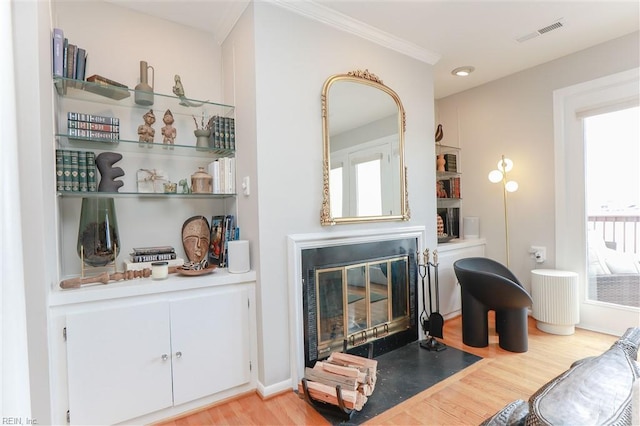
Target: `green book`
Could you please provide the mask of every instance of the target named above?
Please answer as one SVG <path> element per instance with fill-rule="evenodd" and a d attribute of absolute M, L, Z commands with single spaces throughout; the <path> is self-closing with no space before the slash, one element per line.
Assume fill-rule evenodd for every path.
<path fill-rule="evenodd" d="M 219 116 L 215 116 L 214 126 L 214 148 L 222 148 L 221 143 L 220 118 Z"/>
<path fill-rule="evenodd" d="M 64 191 L 64 179 L 63 150 L 61 149 L 56 149 L 56 191 Z"/>
<path fill-rule="evenodd" d="M 96 174 L 97 172 L 95 162 L 95 153 L 92 151 L 88 151 L 84 154 L 86 154 L 87 176 L 88 192 L 97 192 L 97 178 Z"/>
<path fill-rule="evenodd" d="M 230 127 L 229 118 L 227 117 L 223 117 L 224 129 L 224 141 L 222 145 L 221 143 L 223 149 L 229 149 L 230 147 Z"/>
<path fill-rule="evenodd" d="M 230 147 L 228 147 L 232 150 L 234 150 L 236 149 L 235 144 L 235 121 L 234 117 L 229 119 L 230 123 Z"/>
<path fill-rule="evenodd" d="M 71 191 L 72 184 L 71 175 L 71 151 L 67 150 L 63 150 L 63 178 L 64 186 L 63 191 Z"/>
<path fill-rule="evenodd" d="M 87 159 L 86 152 L 80 151 L 78 154 L 78 161 L 79 183 L 79 191 L 84 192 L 88 192 L 87 164 Z"/>
<path fill-rule="evenodd" d="M 78 161 L 78 157 L 79 151 L 71 151 L 71 191 L 75 192 L 79 191 L 79 174 Z"/>

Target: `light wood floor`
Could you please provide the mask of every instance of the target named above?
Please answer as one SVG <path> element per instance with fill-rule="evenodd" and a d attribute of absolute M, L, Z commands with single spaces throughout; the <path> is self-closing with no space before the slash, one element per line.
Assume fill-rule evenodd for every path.
<path fill-rule="evenodd" d="M 459 317 L 445 321 L 443 341 L 447 345 L 484 357 L 473 365 L 372 419 L 368 425 L 476 425 L 515 399 L 526 399 L 541 386 L 568 368 L 576 360 L 604 352 L 616 341 L 616 337 L 578 329 L 573 336 L 557 336 L 543 333 L 536 328 L 534 319 L 529 319 L 529 351 L 520 355 L 499 349 L 494 329 L 490 329 L 490 342 L 488 348 L 473 348 L 462 344 L 461 321 Z M 329 425 L 327 421 L 292 391 L 263 400 L 255 392 L 226 402 L 206 408 L 186 416 L 169 420 L 158 424 L 162 426 L 243 425 Z"/>

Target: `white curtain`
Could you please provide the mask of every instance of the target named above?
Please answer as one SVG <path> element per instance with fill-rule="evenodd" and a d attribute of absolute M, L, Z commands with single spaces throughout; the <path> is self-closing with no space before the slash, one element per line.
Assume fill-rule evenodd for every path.
<path fill-rule="evenodd" d="M 20 203 L 18 178 L 18 159 L 16 101 L 13 50 L 12 2 L 4 0 L 0 2 L 0 52 L 3 52 L 3 58 L 0 62 L 0 82 L 2 86 L 0 98 L 0 294 L 0 361 L 1 365 L 0 378 L 1 387 L 0 402 L 0 416 L 15 424 L 19 421 L 24 425 L 31 417 L 27 340 L 25 289 L 23 270 Z"/>

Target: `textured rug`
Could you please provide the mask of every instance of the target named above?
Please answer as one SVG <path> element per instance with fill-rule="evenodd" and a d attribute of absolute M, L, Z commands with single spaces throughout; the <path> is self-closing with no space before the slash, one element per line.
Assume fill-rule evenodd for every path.
<path fill-rule="evenodd" d="M 441 381 L 471 365 L 482 358 L 466 352 L 449 347 L 439 352 L 427 350 L 419 347 L 419 342 L 414 342 L 375 358 L 378 362 L 377 381 L 374 391 L 361 411 L 353 413 L 349 420 L 345 420 L 326 412 L 320 412 L 327 420 L 336 425 L 357 425 L 365 422 Z"/>

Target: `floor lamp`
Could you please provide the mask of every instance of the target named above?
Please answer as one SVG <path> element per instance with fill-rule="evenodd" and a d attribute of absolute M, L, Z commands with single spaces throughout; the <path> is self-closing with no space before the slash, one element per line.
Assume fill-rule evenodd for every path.
<path fill-rule="evenodd" d="M 502 182 L 503 190 L 504 217 L 505 229 L 506 255 L 506 266 L 509 267 L 509 244 L 508 221 L 507 198 L 507 192 L 515 192 L 518 188 L 518 183 L 514 181 L 507 181 L 507 172 L 511 171 L 513 167 L 513 162 L 502 154 L 501 159 L 498 163 L 498 168 L 490 172 L 488 176 L 489 180 L 493 183 L 497 183 Z"/>

